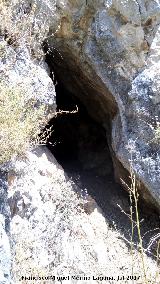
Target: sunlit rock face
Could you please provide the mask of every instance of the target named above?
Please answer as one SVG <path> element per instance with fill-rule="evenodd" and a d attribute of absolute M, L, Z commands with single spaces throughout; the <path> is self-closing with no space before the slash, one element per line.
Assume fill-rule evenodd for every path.
<path fill-rule="evenodd" d="M 36 107 L 43 106 L 44 112 L 42 119 L 45 124 L 53 116 L 56 109 L 55 96 L 55 90 L 54 85 L 49 75 L 49 70 L 47 64 L 42 59 L 44 58 L 36 58 L 31 55 L 31 51 L 25 42 L 25 39 L 16 45 L 12 44 L 12 42 L 7 40 L 6 36 L 1 31 L 0 42 L 0 74 L 1 78 L 0 82 L 1 90 L 3 90 L 3 87 L 10 88 L 10 90 L 17 90 L 17 92 L 22 91 L 26 98 L 26 106 L 24 103 L 24 110 L 27 109 L 27 104 L 30 100 L 34 100 L 35 104 L 32 111 L 36 110 Z M 10 248 L 10 227 L 11 215 L 8 200 L 8 189 L 11 184 L 13 176 L 7 174 L 12 167 L 11 163 L 9 162 L 0 166 L 0 284 L 8 284 L 12 282 L 11 269 L 12 260 Z M 12 124 L 12 114 L 10 114 L 10 121 Z M 22 12 L 19 7 L 18 11 Z M 13 9 L 13 13 L 17 10 Z"/>
<path fill-rule="evenodd" d="M 1 85 L 7 85 L 11 88 L 17 89 L 26 94 L 26 105 L 28 100 L 35 100 L 36 105 L 43 105 L 46 110 L 46 121 L 49 120 L 51 112 L 53 113 L 56 109 L 55 95 L 55 91 L 53 83 L 49 75 L 49 70 L 47 64 L 37 59 L 33 59 L 28 48 L 24 46 L 20 46 L 16 48 L 11 47 L 13 46 L 8 45 L 4 38 L 5 37 L 1 37 L 0 42 L 3 53 L 1 54 L 0 65 L 1 81 Z"/>
<path fill-rule="evenodd" d="M 45 45 L 50 48 L 48 64 L 44 63 L 44 58 L 35 58 L 31 52 L 30 45 L 24 34 L 17 45 L 5 40 L 6 35 L 0 35 L 0 66 L 1 78 L 8 86 L 21 86 L 28 95 L 28 99 L 34 98 L 38 104 L 46 106 L 46 123 L 56 111 L 56 97 L 53 83 L 50 77 L 50 71 L 54 71 L 66 88 L 84 104 L 90 116 L 99 122 L 106 130 L 107 140 L 112 157 L 117 180 L 125 179 L 132 166 L 141 184 L 142 197 L 160 209 L 160 189 L 159 185 L 160 171 L 159 148 L 158 143 L 155 139 L 155 130 L 158 123 L 159 114 L 160 66 L 159 60 L 160 54 L 160 4 L 158 0 L 107 0 L 91 0 L 23 1 L 13 0 L 12 20 L 16 22 L 21 20 L 21 16 L 32 10 L 34 18 L 32 27 L 42 35 L 41 42 L 45 40 Z M 99 271 L 104 275 L 116 270 L 119 275 L 125 269 L 127 275 L 131 275 L 132 261 L 126 243 L 122 241 L 121 233 L 111 224 L 107 222 L 95 201 L 88 196 L 81 197 L 77 192 L 81 190 L 66 175 L 55 159 L 46 148 L 41 147 L 34 151 L 27 151 L 25 159 L 14 160 L 12 165 L 1 168 L 0 177 L 0 281 L 4 284 L 18 282 L 25 273 L 35 275 L 47 275 L 52 271 L 58 275 L 78 274 L 99 275 Z M 154 271 L 156 264 L 151 260 L 147 260 L 148 266 Z M 120 201 L 113 198 L 110 203 L 114 206 Z M 139 252 L 135 250 L 135 259 L 139 259 Z M 139 274 L 139 260 L 136 264 L 136 270 Z M 118 251 L 121 258 L 121 263 L 117 255 Z"/>
<path fill-rule="evenodd" d="M 114 215 L 117 204 L 125 204 L 125 199 L 122 200 L 119 195 L 112 196 L 111 201 L 112 214 L 105 218 L 101 209 L 83 186 L 80 179 L 78 183 L 69 178 L 48 149 L 45 147 L 39 147 L 33 151 L 26 153 L 26 160 L 17 160 L 14 165 L 14 169 L 10 172 L 8 177 L 11 181 L 9 187 L 8 203 L 10 207 L 11 214 L 10 231 L 10 240 L 12 256 L 12 280 L 15 284 L 21 279 L 22 283 L 32 277 L 40 277 L 37 279 L 50 280 L 57 280 L 55 283 L 59 282 L 56 277 L 66 277 L 66 283 L 72 283 L 75 279 L 77 284 L 82 282 L 80 278 L 86 283 L 92 284 L 95 276 L 94 282 L 98 284 L 98 279 L 99 275 L 109 275 L 114 274 L 114 278 L 118 279 L 118 276 L 122 270 L 126 275 L 130 275 L 132 270 L 132 258 L 122 233 L 111 220 Z M 141 266 L 139 262 L 140 254 L 139 250 L 134 250 L 134 265 L 139 276 L 141 270 Z M 145 255 L 146 263 L 150 269 L 152 278 L 156 270 L 156 262 Z M 121 219 L 120 214 L 118 209 L 117 221 Z M 125 216 L 125 221 L 129 219 Z M 83 278 L 85 275 L 88 279 Z M 120 258 L 116 256 L 120 254 Z"/>
<path fill-rule="evenodd" d="M 52 66 L 67 88 L 80 98 L 87 108 L 92 117 L 100 121 L 109 133 L 112 154 L 115 166 L 115 172 L 118 180 L 121 178 L 125 180 L 125 174 L 121 169 L 121 165 L 129 171 L 132 166 L 141 184 L 141 191 L 144 198 L 155 205 L 160 205 L 160 191 L 158 182 L 160 177 L 159 156 L 159 150 L 158 143 L 155 139 L 155 130 L 157 126 L 157 119 L 159 116 L 159 90 L 160 86 L 159 77 L 159 41 L 160 5 L 159 1 L 138 1 L 134 0 L 128 1 L 105 0 L 97 1 L 71 1 L 57 1 L 56 17 L 56 26 L 53 20 L 50 30 L 50 36 L 47 42 L 51 49 L 54 58 L 49 60 L 51 66 Z M 112 130 L 108 130 L 109 123 Z"/>

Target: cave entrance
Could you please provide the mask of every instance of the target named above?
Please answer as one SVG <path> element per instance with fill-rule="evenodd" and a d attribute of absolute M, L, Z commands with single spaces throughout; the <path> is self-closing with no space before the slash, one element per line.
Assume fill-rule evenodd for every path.
<path fill-rule="evenodd" d="M 92 119 L 89 115 L 84 105 L 79 101 L 77 97 L 66 89 L 60 80 L 56 78 L 56 85 L 55 83 L 57 110 L 57 115 L 51 120 L 47 126 L 47 128 L 52 127 L 53 131 L 49 138 L 47 142 L 47 146 L 64 169 L 69 166 L 75 171 L 75 166 L 85 170 L 91 171 L 98 175 L 104 176 L 109 175 L 107 176 L 113 175 L 113 171 L 112 160 L 110 155 L 109 148 L 107 143 L 106 132 L 104 128 L 97 122 Z"/>

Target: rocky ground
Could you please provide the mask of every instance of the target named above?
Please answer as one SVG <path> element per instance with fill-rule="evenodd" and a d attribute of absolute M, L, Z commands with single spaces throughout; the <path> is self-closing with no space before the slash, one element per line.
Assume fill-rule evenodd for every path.
<path fill-rule="evenodd" d="M 130 247 L 131 231 L 131 226 L 129 218 L 122 211 L 129 213 L 129 205 L 128 196 L 119 186 L 114 183 L 112 179 L 107 179 L 97 176 L 90 171 L 80 169 L 77 163 L 68 163 L 64 165 L 65 172 L 49 151 L 45 148 L 39 148 L 33 153 L 28 153 L 28 159 L 24 162 L 17 162 L 15 168 L 19 175 L 12 180 L 9 192 L 9 202 L 11 210 L 10 237 L 11 243 L 11 251 L 13 260 L 12 265 L 12 275 L 13 283 L 18 283 L 22 276 L 61 276 L 70 277 L 60 283 L 103 283 L 101 277 L 112 277 L 116 280 L 106 280 L 104 283 L 115 283 L 119 276 L 125 276 L 118 283 L 133 283 L 132 281 L 128 281 L 126 277 L 133 275 L 138 277 L 134 283 L 144 283 L 141 255 L 138 249 L 136 231 L 133 240 L 134 246 L 132 256 Z M 156 216 L 142 213 L 140 218 L 141 222 L 144 247 L 146 250 L 151 239 L 158 231 L 159 224 Z M 145 267 L 148 279 L 152 279 L 150 283 L 159 283 L 158 268 L 156 261 L 152 253 L 146 252 L 144 255 Z M 35 283 L 59 283 L 59 280 L 41 281 Z M 23 280 L 19 283 L 30 283 Z M 82 279 L 75 278 L 81 276 Z"/>

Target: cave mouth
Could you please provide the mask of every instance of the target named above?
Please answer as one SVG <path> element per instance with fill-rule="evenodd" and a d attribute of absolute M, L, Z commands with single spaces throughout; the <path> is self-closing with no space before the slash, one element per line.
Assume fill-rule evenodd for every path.
<path fill-rule="evenodd" d="M 101 125 L 101 124 L 95 121 L 88 113 L 84 105 L 79 100 L 76 96 L 66 89 L 63 84 L 60 80 L 56 78 L 55 81 L 56 101 L 57 107 L 57 115 L 53 118 L 50 121 L 46 127 L 45 130 L 51 127 L 53 131 L 47 141 L 47 146 L 59 163 L 64 169 L 69 166 L 74 170 L 77 166 L 83 170 L 91 170 L 96 174 L 102 176 L 113 176 L 113 168 L 112 161 L 109 149 L 107 142 L 106 131 Z"/>

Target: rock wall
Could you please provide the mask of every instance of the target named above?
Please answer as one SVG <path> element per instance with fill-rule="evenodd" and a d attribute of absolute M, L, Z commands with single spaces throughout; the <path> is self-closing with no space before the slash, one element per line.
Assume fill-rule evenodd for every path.
<path fill-rule="evenodd" d="M 66 1 L 57 1 L 56 19 L 60 27 L 56 30 L 53 22 L 50 28 L 50 35 L 52 35 L 48 40 L 48 44 L 54 56 L 52 61 L 50 57 L 50 63 L 67 88 L 77 95 L 86 106 L 90 114 L 96 119 L 100 120 L 108 132 L 108 124 L 111 123 L 112 132 L 110 143 L 112 147 L 116 174 L 118 178 L 125 178 L 122 173 L 120 162 L 129 172 L 132 167 L 137 177 L 141 183 L 141 192 L 144 198 L 155 205 L 159 207 L 160 203 L 160 189 L 159 185 L 160 171 L 159 147 L 158 143 L 155 139 L 156 122 L 159 115 L 159 42 L 160 5 L 159 1 L 136 0 L 124 1 L 109 0 L 93 1 Z"/>
<path fill-rule="evenodd" d="M 17 28 L 12 24 L 21 22 L 21 15 L 28 15 L 30 8 L 34 8 L 33 20 L 34 32 L 40 33 L 42 27 L 49 28 L 49 34 L 43 31 L 41 41 L 45 38 L 54 58 L 50 59 L 50 67 L 54 69 L 67 88 L 80 98 L 92 117 L 101 122 L 106 129 L 110 146 L 115 162 L 115 169 L 120 179 L 121 164 L 129 171 L 131 164 L 145 191 L 144 197 L 159 207 L 160 203 L 159 170 L 159 147 L 154 139 L 156 118 L 159 114 L 159 40 L 160 2 L 155 0 L 120 1 L 116 0 L 56 1 L 25 1 L 21 2 L 14 0 L 13 5 L 13 11 L 11 27 Z M 110 272 L 113 266 L 120 275 L 122 268 L 127 267 L 127 274 L 131 274 L 130 268 L 132 267 L 131 258 L 125 258 L 128 253 L 128 249 L 125 243 L 120 241 L 121 235 L 116 231 L 111 230 L 93 200 L 89 201 L 78 199 L 75 193 L 73 184 L 67 181 L 67 177 L 54 159 L 46 149 L 38 148 L 37 152 L 26 152 L 26 159 L 19 160 L 15 159 L 6 165 L 1 166 L 0 179 L 0 283 L 4 284 L 11 283 L 11 277 L 16 284 L 23 273 L 46 274 L 54 267 L 57 274 L 80 273 Z M 29 95 L 28 99 L 32 97 L 51 111 L 46 113 L 46 122 L 52 116 L 56 108 L 55 101 L 55 93 L 53 83 L 49 76 L 49 71 L 47 66 L 43 61 L 33 57 L 28 40 L 28 31 L 16 34 L 17 29 L 13 29 L 3 34 L 1 31 L 0 44 L 1 58 L 0 62 L 1 80 L 11 86 L 20 85 Z M 116 256 L 121 246 L 123 257 L 121 264 Z M 148 265 L 155 268 L 156 264 L 150 260 Z M 8 32 L 12 35 L 8 41 Z M 87 202 L 87 210 L 83 210 Z M 135 251 L 135 259 L 138 259 L 137 255 Z M 57 265 L 55 269 L 53 262 Z M 106 242 L 106 235 L 109 241 Z M 112 264 L 114 255 L 114 265 Z"/>
<path fill-rule="evenodd" d="M 23 90 L 23 92 L 26 96 L 26 106 L 23 107 L 27 109 L 27 102 L 32 99 L 35 101 L 35 107 L 44 106 L 44 110 L 45 116 L 43 120 L 47 122 L 53 115 L 56 109 L 55 98 L 55 91 L 53 83 L 49 75 L 49 70 L 47 64 L 38 58 L 33 57 L 29 48 L 21 37 L 21 44 L 17 43 L 16 45 L 12 43 L 9 33 L 7 37 L 1 30 L 0 43 L 0 73 L 1 77 L 0 84 L 1 87 L 6 86 L 12 89 L 19 90 Z M 11 161 L 9 161 L 5 164 L 1 165 L 0 170 L 0 283 L 3 284 L 13 283 L 11 275 L 11 271 L 12 261 L 10 245 L 11 240 L 10 235 L 11 210 L 8 201 L 8 189 L 14 180 L 14 171 L 12 171 L 16 158 Z M 12 113 L 10 113 L 10 123 L 12 123 Z M 15 11 L 13 8 L 13 14 Z M 22 38 L 24 35 L 22 32 Z"/>
<path fill-rule="evenodd" d="M 12 264 L 11 274 L 13 283 L 26 283 L 32 276 L 37 278 L 38 283 L 53 283 L 55 277 L 54 283 L 59 284 L 58 277 L 66 277 L 66 283 L 71 284 L 75 283 L 78 284 L 82 283 L 86 284 L 101 283 L 99 275 L 112 277 L 116 280 L 123 270 L 124 275 L 131 275 L 133 261 L 122 233 L 116 227 L 120 218 L 118 215 L 115 224 L 112 218 L 115 212 L 113 211 L 109 218 L 105 218 L 102 211 L 95 201 L 82 186 L 81 181 L 75 182 L 69 178 L 50 152 L 46 147 L 39 147 L 33 151 L 26 153 L 26 160 L 17 160 L 14 166 L 14 173 L 8 173 L 13 177 L 9 187 L 8 201 L 11 213 L 10 236 Z M 144 254 L 145 259 L 147 275 L 149 279 L 153 279 L 157 269 L 156 262 Z M 141 275 L 141 268 L 140 253 L 134 249 L 134 266 L 137 276 Z M 117 196 L 113 196 L 111 207 L 115 208 L 117 200 Z M 142 283 L 140 279 L 137 283 Z M 109 283 L 114 282 L 110 279 Z"/>

